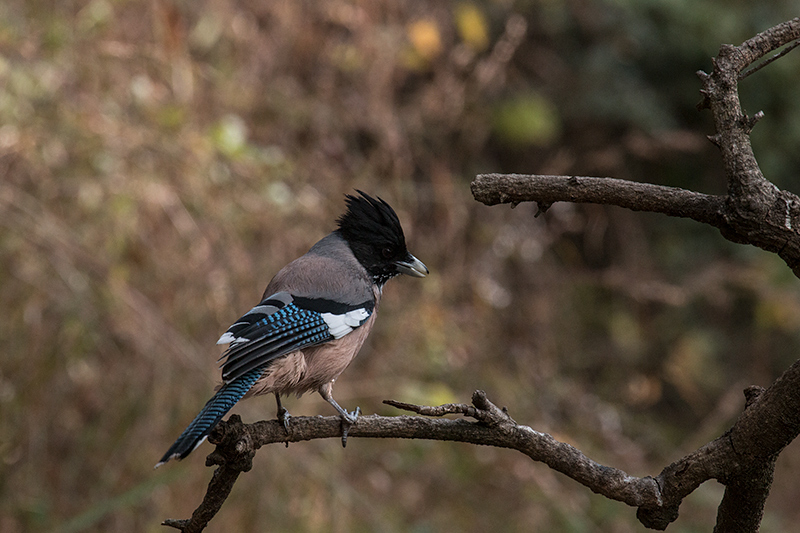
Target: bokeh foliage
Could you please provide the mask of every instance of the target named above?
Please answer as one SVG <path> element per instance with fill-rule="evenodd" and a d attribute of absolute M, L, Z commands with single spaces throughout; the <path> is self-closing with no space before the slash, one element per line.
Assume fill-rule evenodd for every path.
<path fill-rule="evenodd" d="M 412 251 L 433 270 L 426 280 L 399 279 L 388 284 L 376 328 L 355 364 L 336 384 L 342 405 L 392 415 L 382 398 L 434 404 L 468 400 L 472 389 L 483 388 L 517 420 L 569 441 L 596 459 L 642 476 L 650 473 L 723 432 L 743 406 L 742 387 L 768 384 L 798 357 L 800 316 L 799 284 L 776 256 L 725 242 L 715 231 L 687 221 L 596 206 L 556 205 L 534 221 L 535 206 L 486 208 L 472 201 L 467 184 L 479 171 L 605 175 L 721 193 L 726 189 L 718 155 L 704 135 L 712 133 L 709 112 L 697 113 L 697 69 L 707 69 L 721 42 L 737 43 L 798 13 L 799 1 L 563 0 L 468 2 L 375 1 L 189 2 L 7 0 L 0 5 L 0 338 L 0 531 L 162 531 L 161 519 L 188 516 L 200 500 L 210 473 L 203 465 L 206 444 L 188 460 L 154 472 L 150 468 L 204 403 L 218 378 L 214 341 L 230 322 L 255 303 L 269 277 L 332 228 L 344 194 L 357 187 L 386 198 L 399 211 Z M 639 531 L 633 512 L 511 452 L 443 443 L 352 440 L 344 451 L 335 440 L 263 449 L 252 472 L 242 477 L 210 531 Z M 741 90 L 746 109 L 767 114 L 752 133 L 756 154 L 768 179 L 795 192 L 800 138 L 799 61 L 794 52 L 743 82 Z M 783 531 L 800 520 L 800 453 L 796 442 L 782 455 L 762 531 Z M 709 530 L 722 489 L 709 483 L 685 502 L 673 531 Z M 273 400 L 265 397 L 235 407 L 249 421 L 274 416 Z M 286 403 L 293 414 L 334 414 L 315 394 Z"/>

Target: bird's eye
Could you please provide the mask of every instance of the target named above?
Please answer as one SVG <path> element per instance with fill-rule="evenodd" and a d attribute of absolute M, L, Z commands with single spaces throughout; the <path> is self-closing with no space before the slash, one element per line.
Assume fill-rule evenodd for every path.
<path fill-rule="evenodd" d="M 384 247 L 381 252 L 383 257 L 386 259 L 392 258 L 393 254 L 393 249 L 389 247 Z"/>

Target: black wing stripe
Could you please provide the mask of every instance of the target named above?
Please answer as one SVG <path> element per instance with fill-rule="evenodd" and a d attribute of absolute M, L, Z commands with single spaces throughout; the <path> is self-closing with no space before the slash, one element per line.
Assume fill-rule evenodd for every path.
<path fill-rule="evenodd" d="M 252 340 L 231 346 L 222 356 L 227 359 L 223 366 L 233 365 L 239 359 L 244 357 L 258 347 L 263 347 L 265 343 L 277 341 L 286 337 L 318 326 L 327 325 L 319 314 L 297 310 L 296 314 L 291 317 L 291 321 L 276 321 L 269 324 L 265 319 L 254 325 L 252 332 Z"/>
<path fill-rule="evenodd" d="M 328 299 L 303 297 L 295 296 L 293 301 L 299 308 L 320 313 L 329 313 L 337 315 L 342 315 L 354 310 L 360 309 L 364 309 L 371 314 L 374 308 L 374 300 L 369 300 L 356 304 L 349 304 Z"/>
<path fill-rule="evenodd" d="M 240 349 L 234 358 L 228 359 L 223 366 L 223 379 L 227 381 L 240 375 L 241 369 L 252 361 L 258 361 L 263 364 L 275 358 L 288 353 L 287 348 L 297 349 L 296 344 L 317 344 L 332 339 L 326 325 L 319 325 L 312 328 L 285 332 L 277 336 L 266 336 L 236 347 Z"/>
<path fill-rule="evenodd" d="M 267 352 L 262 352 L 260 355 L 242 360 L 239 367 L 232 371 L 231 376 L 227 377 L 223 376 L 227 381 L 234 380 L 246 374 L 253 369 L 264 366 L 270 362 L 282 356 L 286 355 L 299 349 L 321 344 L 333 338 L 327 331 L 323 336 L 312 330 L 300 335 L 298 335 L 282 344 L 279 349 L 271 349 Z"/>

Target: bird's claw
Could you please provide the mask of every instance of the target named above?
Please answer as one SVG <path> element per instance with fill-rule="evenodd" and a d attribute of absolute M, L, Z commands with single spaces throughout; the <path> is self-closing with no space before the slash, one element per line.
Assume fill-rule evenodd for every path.
<path fill-rule="evenodd" d="M 277 415 L 278 420 L 281 422 L 288 437 L 289 433 L 290 421 L 291 416 L 289 412 L 285 408 L 281 407 L 278 412 Z"/>
<path fill-rule="evenodd" d="M 282 424 L 288 440 L 285 441 L 285 445 L 288 449 L 289 443 L 288 437 L 290 434 L 290 420 L 291 416 L 287 409 L 285 409 L 282 405 L 279 397 L 276 393 L 276 398 L 278 406 L 277 418 Z"/>
<path fill-rule="evenodd" d="M 355 424 L 361 412 L 359 407 L 355 407 L 357 408 L 351 412 L 343 411 L 342 416 L 342 444 L 343 448 L 346 447 L 347 439 L 350 427 Z"/>

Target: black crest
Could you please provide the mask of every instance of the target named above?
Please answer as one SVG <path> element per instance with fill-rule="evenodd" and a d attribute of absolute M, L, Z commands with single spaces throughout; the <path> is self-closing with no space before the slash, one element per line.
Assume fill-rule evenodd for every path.
<path fill-rule="evenodd" d="M 355 239 L 368 234 L 373 237 L 379 237 L 383 240 L 405 244 L 404 234 L 398 217 L 392 207 L 381 198 L 375 199 L 358 189 L 359 196 L 345 195 L 345 202 L 347 206 L 347 211 L 337 219 L 339 230 L 346 240 Z"/>
<path fill-rule="evenodd" d="M 404 234 L 398 217 L 390 205 L 380 198 L 376 199 L 357 189 L 358 195 L 345 195 L 347 211 L 337 219 L 338 231 L 347 242 L 357 259 L 379 284 L 398 274 L 395 263 L 408 257 Z"/>

